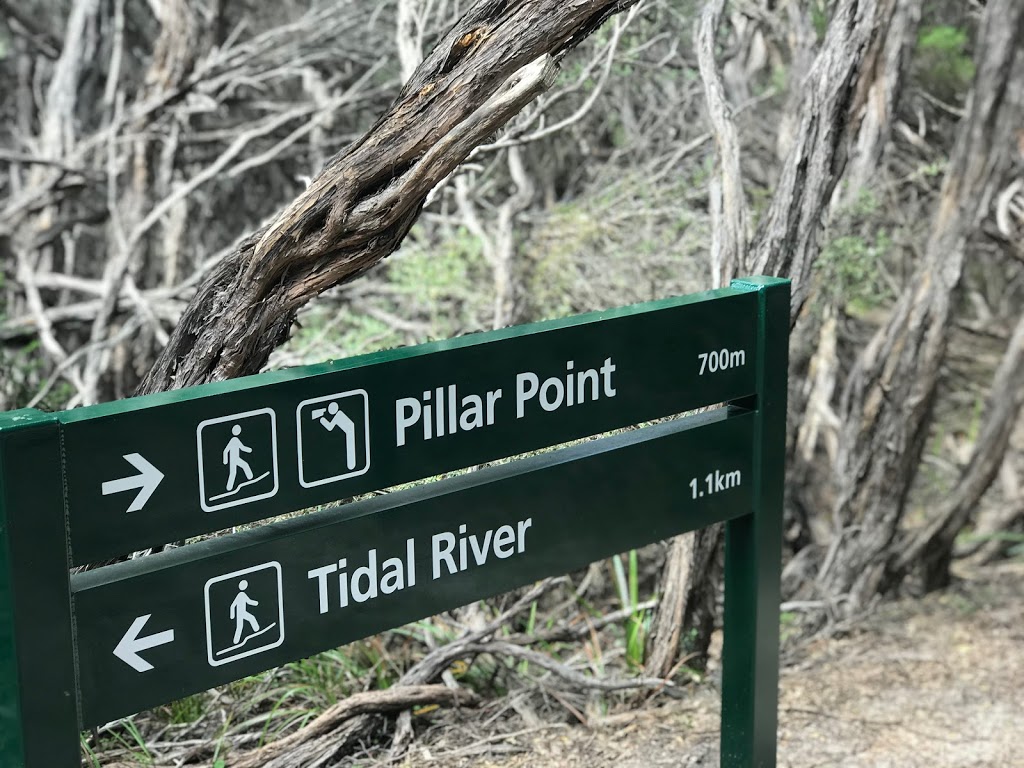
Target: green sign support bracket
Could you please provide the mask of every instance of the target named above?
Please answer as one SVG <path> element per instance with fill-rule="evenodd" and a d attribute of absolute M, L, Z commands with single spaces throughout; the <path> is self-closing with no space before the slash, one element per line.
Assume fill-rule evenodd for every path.
<path fill-rule="evenodd" d="M 726 553 L 721 754 L 722 768 L 773 768 L 776 758 L 780 573 L 790 283 L 775 278 L 747 278 L 715 291 L 53 414 L 30 410 L 0 414 L 0 732 L 2 768 L 72 768 L 81 762 L 78 731 L 552 575 L 574 570 L 603 557 L 711 524 L 726 523 Z M 194 536 L 665 418 L 669 420 L 464 474 L 73 575 L 70 570 L 146 546 Z M 679 414 L 710 406 L 711 411 L 679 418 Z"/>
<path fill-rule="evenodd" d="M 722 727 L 720 751 L 722 768 L 772 768 L 776 763 L 780 595 L 787 389 L 790 291 L 789 282 L 767 277 L 732 281 L 732 286 L 758 293 L 757 324 L 756 410 L 753 449 L 754 513 L 728 522 L 726 528 L 725 609 L 723 640 Z"/>
<path fill-rule="evenodd" d="M 53 768 L 80 764 L 78 700 L 69 580 L 69 559 L 64 506 L 61 452 L 57 418 L 37 411 L 18 411 L 0 415 L 0 679 L 0 765 L 12 768 Z"/>

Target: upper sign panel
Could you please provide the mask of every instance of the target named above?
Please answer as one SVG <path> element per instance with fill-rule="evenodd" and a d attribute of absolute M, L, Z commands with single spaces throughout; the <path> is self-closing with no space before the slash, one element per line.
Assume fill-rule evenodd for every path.
<path fill-rule="evenodd" d="M 756 294 L 733 289 L 723 290 L 509 329 L 60 413 L 73 561 L 76 565 L 104 560 L 120 554 L 432 476 L 754 393 Z"/>

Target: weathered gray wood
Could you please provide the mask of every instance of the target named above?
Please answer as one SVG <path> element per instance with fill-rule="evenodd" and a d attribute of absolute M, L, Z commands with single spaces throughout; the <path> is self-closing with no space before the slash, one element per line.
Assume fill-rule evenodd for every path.
<path fill-rule="evenodd" d="M 1009 93 L 1024 27 L 1024 5 L 1016 0 L 992 0 L 986 8 L 977 44 L 977 72 L 940 194 L 939 206 L 921 266 L 899 300 L 889 320 L 860 355 L 848 381 L 841 407 L 842 428 L 835 472 L 838 495 L 834 516 L 837 524 L 836 539 L 818 577 L 828 595 L 842 596 L 846 612 L 856 613 L 881 590 L 892 575 L 885 566 L 903 517 L 906 498 L 920 461 L 946 345 L 953 298 L 963 270 L 968 242 L 991 207 L 996 188 L 1013 150 L 1012 132 L 1022 124 L 1022 104 Z"/>
<path fill-rule="evenodd" d="M 332 705 L 301 729 L 264 746 L 233 757 L 229 764 L 234 768 L 263 768 L 276 763 L 287 765 L 309 765 L 315 760 L 338 751 L 366 734 L 367 715 L 397 712 L 419 706 L 434 704 L 444 706 L 473 707 L 480 705 L 480 698 L 470 690 L 463 688 L 450 688 L 442 684 L 429 685 L 403 685 L 381 690 L 357 692 Z"/>
<path fill-rule="evenodd" d="M 141 394 L 255 373 L 287 337 L 297 310 L 318 293 L 358 276 L 395 250 L 415 221 L 428 193 L 465 159 L 476 146 L 501 127 L 549 84 L 554 71 L 550 58 L 572 49 L 611 15 L 632 5 L 635 0 L 478 0 L 419 65 L 393 105 L 364 136 L 331 159 L 306 190 L 267 227 L 248 238 L 222 262 L 198 290 L 157 361 L 138 388 Z"/>
<path fill-rule="evenodd" d="M 1024 316 L 1018 322 L 993 380 L 978 437 L 968 462 L 953 492 L 944 502 L 929 524 L 915 534 L 907 545 L 899 547 L 899 553 L 891 570 L 900 576 L 915 568 L 921 568 L 924 588 L 928 590 L 941 588 L 949 583 L 949 567 L 952 560 L 955 539 L 970 519 L 977 505 L 998 474 L 1024 402 Z"/>
<path fill-rule="evenodd" d="M 760 222 L 747 259 L 751 272 L 789 277 L 793 280 L 792 319 L 794 323 L 807 299 L 811 287 L 812 268 L 820 250 L 818 243 L 823 217 L 846 166 L 849 142 L 856 133 L 862 116 L 856 108 L 857 85 L 863 59 L 873 40 L 884 33 L 892 7 L 873 0 L 842 0 L 836 3 L 825 39 L 804 84 L 798 124 L 769 209 Z"/>

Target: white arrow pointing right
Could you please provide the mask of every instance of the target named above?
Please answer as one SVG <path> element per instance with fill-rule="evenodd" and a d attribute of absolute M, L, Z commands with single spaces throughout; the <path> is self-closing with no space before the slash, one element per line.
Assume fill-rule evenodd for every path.
<path fill-rule="evenodd" d="M 137 453 L 123 454 L 123 459 L 127 461 L 138 470 L 139 474 L 104 482 L 101 487 L 102 495 L 116 494 L 128 490 L 140 489 L 126 511 L 130 513 L 141 510 L 164 477 L 160 471 L 141 455 Z"/>
<path fill-rule="evenodd" d="M 138 637 L 152 614 L 148 614 L 137 617 L 114 649 L 114 655 L 139 672 L 152 670 L 154 666 L 138 655 L 139 652 L 155 647 L 173 642 L 174 638 L 174 630 L 167 630 L 144 637 Z"/>

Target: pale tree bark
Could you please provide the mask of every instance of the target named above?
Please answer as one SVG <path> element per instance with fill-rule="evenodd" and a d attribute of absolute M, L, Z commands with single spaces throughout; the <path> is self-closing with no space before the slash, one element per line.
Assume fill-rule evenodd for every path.
<path fill-rule="evenodd" d="M 516 190 L 499 205 L 492 228 L 488 228 L 481 218 L 477 205 L 471 197 L 471 181 L 463 175 L 455 179 L 454 185 L 456 201 L 464 224 L 480 243 L 485 257 L 491 268 L 493 277 L 494 304 L 491 327 L 496 330 L 514 323 L 515 291 L 513 268 L 515 245 L 514 231 L 516 218 L 528 208 L 534 197 L 535 186 L 523 164 L 520 147 L 512 146 L 507 149 L 506 159 L 510 178 Z"/>
<path fill-rule="evenodd" d="M 412 76 L 422 59 L 423 19 L 421 13 L 422 0 L 398 0 L 396 19 L 396 45 L 400 66 L 400 76 L 403 83 L 407 82 Z"/>
<path fill-rule="evenodd" d="M 76 142 L 76 127 L 75 112 L 79 97 L 78 83 L 91 49 L 90 30 L 94 24 L 99 5 L 97 0 L 76 0 L 69 10 L 62 48 L 45 96 L 45 107 L 41 116 L 38 133 L 32 142 L 35 153 L 58 166 L 64 163 Z M 13 230 L 12 244 L 16 262 L 16 276 L 24 288 L 26 304 L 37 321 L 41 346 L 53 360 L 65 365 L 71 356 L 58 339 L 45 313 L 44 302 L 34 275 L 39 271 L 53 271 L 55 258 L 54 247 L 50 245 L 33 250 L 32 243 L 56 225 L 60 212 L 56 205 L 46 204 L 38 207 L 21 226 Z M 28 186 L 33 186 L 50 173 L 48 164 L 36 164 L 29 173 Z M 81 391 L 85 386 L 82 376 L 76 372 L 69 377 L 74 386 Z"/>
<path fill-rule="evenodd" d="M 1020 104 L 1010 91 L 1015 62 L 1020 56 L 1020 39 L 1024 32 L 1024 6 L 1016 0 L 993 0 L 986 8 L 978 36 L 977 72 L 940 194 L 939 205 L 921 266 L 899 299 L 890 318 L 859 356 L 844 393 L 841 409 L 842 428 L 835 477 L 839 492 L 834 514 L 835 540 L 818 576 L 823 592 L 842 603 L 844 613 L 856 613 L 885 587 L 886 562 L 901 521 L 908 492 L 920 460 L 945 350 L 954 292 L 960 280 L 970 238 L 991 209 L 999 181 L 1009 162 L 1013 131 L 1022 123 Z"/>
<path fill-rule="evenodd" d="M 833 505 L 830 471 L 837 458 L 840 421 L 834 406 L 836 391 L 841 386 L 838 332 L 843 308 L 837 305 L 838 297 L 825 297 L 812 288 L 812 308 L 795 318 L 790 347 L 791 354 L 788 433 L 788 489 L 787 506 L 790 522 L 787 538 L 795 549 L 822 542 L 826 527 L 815 523 L 816 511 Z M 857 128 L 849 143 L 848 161 L 841 181 L 835 191 L 825 217 L 827 225 L 864 193 L 877 189 L 883 151 L 889 142 L 908 71 L 921 16 L 921 0 L 884 0 L 878 7 L 876 24 L 881 33 L 874 37 L 865 54 L 850 110 Z"/>
<path fill-rule="evenodd" d="M 809 291 L 810 269 L 819 252 L 817 240 L 822 220 L 847 159 L 846 146 L 858 128 L 854 96 L 862 58 L 883 31 L 892 6 L 865 0 L 846 0 L 837 4 L 824 42 L 802 86 L 804 96 L 781 179 L 770 208 L 748 250 L 736 129 L 723 91 L 714 56 L 715 32 L 724 8 L 724 0 L 708 0 L 696 35 L 700 65 L 719 156 L 720 189 L 733 191 L 721 196 L 722 209 L 714 217 L 715 241 L 723 253 L 732 254 L 732 269 L 751 263 L 753 272 L 789 276 L 794 278 L 794 297 L 791 317 L 795 319 Z M 694 646 L 697 653 L 706 650 L 711 628 L 703 619 L 705 606 L 713 605 L 719 580 L 712 565 L 720 561 L 721 534 L 717 528 L 673 540 L 661 580 L 661 598 L 649 638 L 647 672 L 653 675 L 669 675 L 677 657 L 680 634 L 696 629 Z"/>
<path fill-rule="evenodd" d="M 645 656 L 645 674 L 655 677 L 668 678 L 674 674 L 681 650 L 686 650 L 699 659 L 706 655 L 717 614 L 716 605 L 721 575 L 722 525 L 713 525 L 675 538 L 670 541 L 665 565 L 662 570 L 658 607 L 653 618 L 647 640 Z M 688 647 L 683 648 L 684 639 Z"/>
<path fill-rule="evenodd" d="M 1018 322 L 994 378 L 987 402 L 981 428 L 969 460 L 952 493 L 942 504 L 928 525 L 913 535 L 908 543 L 901 545 L 890 569 L 892 577 L 899 578 L 912 569 L 921 569 L 924 589 L 933 590 L 949 584 L 949 572 L 956 537 L 968 522 L 982 497 L 997 477 L 1024 401 L 1024 316 Z"/>
<path fill-rule="evenodd" d="M 716 37 L 726 0 L 712 0 L 705 6 L 696 29 L 695 42 L 707 109 L 711 124 L 720 168 L 711 181 L 710 188 L 712 228 L 711 258 L 713 287 L 725 286 L 730 279 L 746 270 L 747 230 L 748 212 L 742 184 L 743 179 L 740 164 L 740 145 L 738 133 L 715 60 Z"/>
<path fill-rule="evenodd" d="M 853 200 L 860 191 L 872 187 L 872 180 L 879 165 L 883 151 L 889 140 L 917 36 L 921 13 L 921 0 L 884 0 L 879 10 L 883 34 L 875 38 L 866 53 L 861 76 L 858 80 L 852 111 L 858 117 L 859 129 L 850 149 L 850 156 L 843 180 L 844 192 L 838 196 L 843 202 Z"/>
<path fill-rule="evenodd" d="M 108 241 L 113 247 L 104 266 L 99 310 L 93 320 L 83 368 L 81 397 L 84 403 L 99 402 L 100 379 L 111 369 L 112 348 L 103 342 L 110 335 L 122 291 L 126 288 L 136 300 L 158 342 L 165 345 L 168 337 L 161 324 L 139 297 L 137 274 L 146 269 L 173 271 L 178 257 L 180 228 L 177 224 L 186 216 L 187 204 L 182 199 L 156 229 L 164 232 L 163 263 L 152 264 L 157 237 L 144 238 L 131 236 L 155 200 L 165 198 L 170 192 L 170 170 L 160 171 L 172 166 L 177 142 L 166 140 L 162 150 L 148 133 L 148 115 L 123 124 L 120 111 L 126 96 L 117 90 L 123 41 L 124 0 L 119 0 L 115 5 L 118 32 L 106 88 L 106 99 L 114 110 L 114 129 L 110 134 L 106 161 Z M 153 57 L 144 77 L 142 99 L 147 101 L 178 90 L 192 72 L 196 56 L 197 21 L 188 0 L 155 0 L 150 4 L 161 30 L 154 47 Z M 125 354 L 113 357 L 116 383 L 125 380 L 123 369 L 129 362 Z M 116 146 L 124 137 L 131 141 L 132 151 L 119 158 Z M 127 176 L 126 189 L 120 189 L 117 180 Z M 120 397 L 128 396 L 129 392 L 115 392 Z"/>
<path fill-rule="evenodd" d="M 611 15 L 633 4 L 619 0 L 532 0 L 513 4 L 492 0 L 482 0 L 472 6 L 417 68 L 393 105 L 367 134 L 333 158 L 302 195 L 265 228 L 243 241 L 199 289 L 157 361 L 140 386 L 140 394 L 254 373 L 264 366 L 271 351 L 286 339 L 296 313 L 313 295 L 358 276 L 392 252 L 405 237 L 431 189 L 445 178 L 476 146 L 502 126 L 550 84 L 554 69 L 552 58 L 572 49 Z"/>
<path fill-rule="evenodd" d="M 887 6 L 877 0 L 849 0 L 834 4 L 833 15 L 820 50 L 801 88 L 803 94 L 797 126 L 788 142 L 788 152 L 768 210 L 761 219 L 750 248 L 749 262 L 752 273 L 784 276 L 793 279 L 792 322 L 797 318 L 811 290 L 813 265 L 818 255 L 821 225 L 836 187 L 845 170 L 851 138 L 857 134 L 862 116 L 855 111 L 857 89 L 864 57 L 879 36 L 884 35 L 888 19 Z"/>
<path fill-rule="evenodd" d="M 676 537 L 670 541 L 661 576 L 659 604 L 652 621 L 646 645 L 645 671 L 652 676 L 667 677 L 673 673 L 684 637 L 691 634 L 688 650 L 702 657 L 706 654 L 713 626 L 721 573 L 722 526 L 717 525 Z M 694 39 L 708 112 L 716 145 L 717 169 L 709 183 L 709 205 L 712 225 L 711 262 L 712 281 L 715 288 L 725 285 L 744 268 L 747 246 L 747 207 L 743 191 L 738 134 L 716 60 L 716 40 L 726 0 L 709 0 L 695 26 Z"/>

